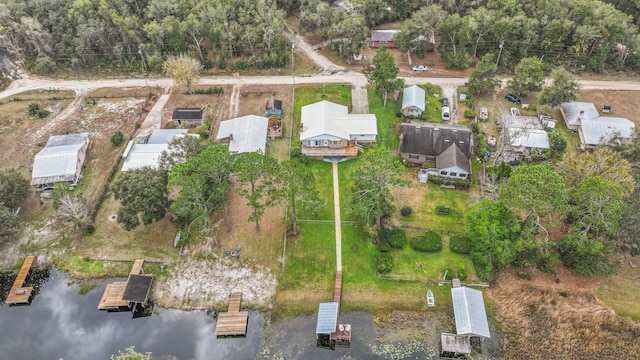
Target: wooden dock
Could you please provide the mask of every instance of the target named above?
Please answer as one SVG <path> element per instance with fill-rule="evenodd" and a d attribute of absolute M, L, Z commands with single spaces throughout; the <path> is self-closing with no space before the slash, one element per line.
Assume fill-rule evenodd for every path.
<path fill-rule="evenodd" d="M 24 284 L 27 277 L 30 273 L 31 267 L 34 261 L 35 257 L 33 256 L 28 256 L 23 263 L 20 270 L 6 299 L 5 303 L 9 305 L 29 304 L 32 296 L 33 288 L 31 287 L 23 287 Z"/>
<path fill-rule="evenodd" d="M 98 306 L 98 310 L 117 311 L 129 308 L 129 302 L 122 300 L 128 281 L 118 281 L 107 285 Z M 143 271 L 144 259 L 136 259 L 129 274 L 138 275 Z"/>
<path fill-rule="evenodd" d="M 229 299 L 228 312 L 221 312 L 218 314 L 215 332 L 216 337 L 221 336 L 246 336 L 248 320 L 248 312 L 244 311 L 240 311 L 240 306 L 242 295 L 241 293 L 231 293 Z"/>
<path fill-rule="evenodd" d="M 337 271 L 336 274 L 335 284 L 334 291 L 334 300 L 332 301 L 340 303 L 341 295 L 342 275 L 341 271 Z"/>

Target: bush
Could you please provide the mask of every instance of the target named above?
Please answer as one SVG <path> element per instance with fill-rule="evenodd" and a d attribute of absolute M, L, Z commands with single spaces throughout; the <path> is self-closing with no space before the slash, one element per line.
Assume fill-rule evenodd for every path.
<path fill-rule="evenodd" d="M 469 118 L 470 119 L 475 118 L 476 115 L 474 110 L 470 109 L 466 109 L 468 110 L 465 110 L 464 115 L 465 118 Z"/>
<path fill-rule="evenodd" d="M 85 234 L 89 235 L 94 233 L 96 229 L 95 228 L 94 224 L 90 222 L 89 222 L 84 225 L 84 230 Z"/>
<path fill-rule="evenodd" d="M 444 281 L 445 280 L 452 280 L 454 277 L 454 271 L 449 267 L 443 270 Z"/>
<path fill-rule="evenodd" d="M 452 235 L 450 238 L 450 248 L 452 252 L 460 254 L 469 254 L 471 249 L 471 240 L 469 237 L 462 235 Z"/>
<path fill-rule="evenodd" d="M 393 257 L 391 253 L 389 252 L 379 252 L 377 258 L 377 269 L 378 273 L 384 274 L 387 273 L 391 272 L 391 271 L 393 267 Z"/>
<path fill-rule="evenodd" d="M 53 60 L 49 57 L 45 55 L 39 55 L 36 59 L 33 66 L 31 70 L 35 73 L 39 74 L 46 75 L 53 73 L 55 68 L 55 64 Z"/>
<path fill-rule="evenodd" d="M 407 217 L 411 215 L 412 211 L 412 208 L 408 206 L 406 206 L 402 208 L 400 212 L 403 217 Z"/>
<path fill-rule="evenodd" d="M 467 279 L 468 275 L 465 267 L 461 267 L 458 271 L 457 276 L 460 281 L 464 281 Z"/>
<path fill-rule="evenodd" d="M 197 89 L 192 92 L 193 94 L 208 95 L 222 95 L 224 92 L 224 88 L 220 87 L 213 86 L 205 89 Z"/>
<path fill-rule="evenodd" d="M 480 133 L 480 127 L 479 123 L 475 122 L 474 121 L 471 125 L 472 134 L 477 135 Z"/>
<path fill-rule="evenodd" d="M 291 158 L 297 160 L 301 163 L 305 165 L 310 165 L 311 163 L 311 157 L 303 153 L 299 147 L 297 147 L 291 150 Z"/>
<path fill-rule="evenodd" d="M 531 280 L 531 278 L 532 278 L 530 273 L 525 271 L 520 271 L 518 274 L 518 278 L 522 279 L 523 280 Z"/>
<path fill-rule="evenodd" d="M 413 249 L 417 251 L 426 252 L 434 252 L 442 250 L 442 240 L 441 236 L 437 233 L 433 231 L 429 231 L 422 235 L 412 238 L 410 244 Z"/>
<path fill-rule="evenodd" d="M 388 242 L 384 242 L 379 245 L 379 251 L 382 252 L 389 252 L 391 251 L 391 247 L 389 243 Z"/>
<path fill-rule="evenodd" d="M 116 147 L 120 146 L 122 143 L 124 139 L 124 135 L 120 131 L 116 131 L 115 133 L 111 135 L 110 140 L 111 143 Z"/>
<path fill-rule="evenodd" d="M 28 113 L 30 116 L 34 116 L 37 115 L 37 114 L 40 109 L 40 107 L 38 103 L 36 102 L 30 102 L 28 106 Z"/>
<path fill-rule="evenodd" d="M 397 228 L 391 232 L 391 236 L 388 240 L 389 245 L 393 248 L 401 249 L 405 246 L 407 242 L 406 235 L 405 231 L 401 229 Z"/>
<path fill-rule="evenodd" d="M 175 123 L 172 121 L 168 122 L 165 126 L 165 129 L 175 129 L 176 127 Z"/>

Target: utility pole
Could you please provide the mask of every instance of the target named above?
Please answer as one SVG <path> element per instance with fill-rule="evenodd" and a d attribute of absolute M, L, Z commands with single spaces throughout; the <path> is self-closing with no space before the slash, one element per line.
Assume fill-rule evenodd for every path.
<path fill-rule="evenodd" d="M 140 55 L 142 60 L 144 72 L 143 76 L 144 76 L 145 83 L 148 89 L 149 89 L 149 86 L 147 80 L 147 68 L 146 64 L 142 50 L 142 44 L 139 44 L 138 48 L 138 52 Z"/>
<path fill-rule="evenodd" d="M 500 66 L 499 65 L 499 63 L 503 47 L 504 41 L 505 40 L 501 40 L 500 42 L 499 49 L 499 53 L 497 58 L 496 65 Z"/>

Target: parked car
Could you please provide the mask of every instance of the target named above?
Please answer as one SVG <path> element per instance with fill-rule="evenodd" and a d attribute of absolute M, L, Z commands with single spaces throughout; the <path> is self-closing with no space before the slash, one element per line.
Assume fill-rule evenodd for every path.
<path fill-rule="evenodd" d="M 450 112 L 449 107 L 443 106 L 442 109 L 442 119 L 443 121 L 447 121 L 450 120 Z"/>
<path fill-rule="evenodd" d="M 415 71 L 426 71 L 428 70 L 427 66 L 423 65 L 416 65 L 412 67 L 412 70 Z"/>
<path fill-rule="evenodd" d="M 511 94 L 507 94 L 505 97 L 505 99 L 514 103 L 518 105 L 521 104 L 521 100 L 515 95 Z"/>
<path fill-rule="evenodd" d="M 448 98 L 442 98 L 441 103 L 443 107 L 448 107 L 449 105 L 449 103 Z"/>

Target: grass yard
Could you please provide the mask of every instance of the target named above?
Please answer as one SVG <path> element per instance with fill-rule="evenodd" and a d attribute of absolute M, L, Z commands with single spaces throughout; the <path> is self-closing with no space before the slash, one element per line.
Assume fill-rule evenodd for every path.
<path fill-rule="evenodd" d="M 394 266 L 392 271 L 388 276 L 392 278 L 396 278 L 406 280 L 439 282 L 443 280 L 444 273 L 448 270 L 448 274 L 452 273 L 457 274 L 459 270 L 464 269 L 468 275 L 467 281 L 473 282 L 478 280 L 474 270 L 473 265 L 469 256 L 455 253 L 450 250 L 449 243 L 449 236 L 444 235 L 442 240 L 443 246 L 442 250 L 437 252 L 428 253 L 416 251 L 408 245 L 401 249 L 391 249 L 394 256 Z M 407 237 L 408 241 L 413 237 L 421 234 L 418 232 L 407 232 Z M 422 263 L 422 268 L 417 267 Z"/>
<path fill-rule="evenodd" d="M 605 278 L 598 282 L 600 285 L 597 291 L 598 298 L 603 301 L 606 306 L 614 310 L 618 316 L 631 318 L 636 321 L 640 321 L 640 308 L 638 305 L 640 302 L 640 292 L 637 291 L 640 284 L 640 269 L 638 266 L 638 261 L 629 255 L 618 255 L 616 259 L 622 261 L 622 266 L 619 273 Z M 631 267 L 631 262 L 637 267 Z"/>
<path fill-rule="evenodd" d="M 325 202 L 321 208 L 317 209 L 315 213 L 309 214 L 301 212 L 297 215 L 299 219 L 330 220 L 334 220 L 334 208 L 333 187 L 332 164 L 321 160 L 312 160 L 311 167 L 316 183 L 316 188 L 319 194 L 319 197 Z"/>
<path fill-rule="evenodd" d="M 426 108 L 422 118 L 426 121 L 438 123 L 442 123 L 441 105 L 442 91 L 440 87 L 430 84 L 419 85 L 420 87 L 425 90 L 426 101 L 425 106 Z"/>
<path fill-rule="evenodd" d="M 378 132 L 377 141 L 377 146 L 386 146 L 388 150 L 395 152 L 398 150 L 399 144 L 399 125 L 402 121 L 402 117 L 397 117 L 395 113 L 395 101 L 392 99 L 388 99 L 386 108 L 383 107 L 384 103 L 384 100 L 382 95 L 376 92 L 374 86 L 369 86 L 367 90 L 368 94 L 369 107 L 369 111 L 376 115 Z"/>

